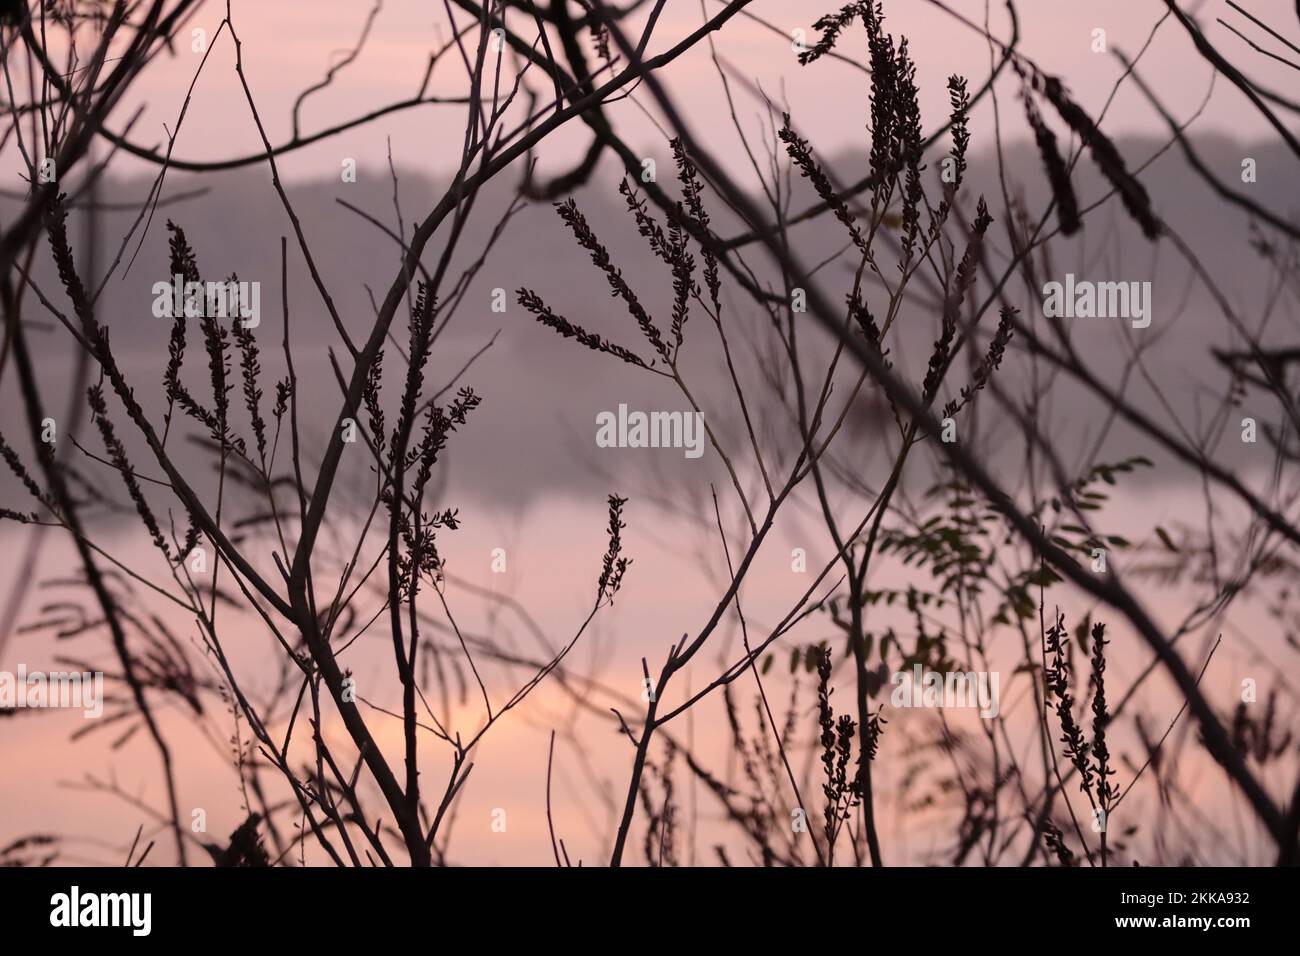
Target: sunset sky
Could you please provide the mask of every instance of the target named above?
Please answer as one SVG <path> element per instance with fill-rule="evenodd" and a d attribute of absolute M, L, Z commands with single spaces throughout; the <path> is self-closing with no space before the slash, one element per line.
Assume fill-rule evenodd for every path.
<path fill-rule="evenodd" d="M 865 101 L 827 93 L 870 81 L 865 73 L 835 59 L 800 68 L 788 38 L 799 28 L 815 39 L 812 22 L 835 7 L 798 0 L 757 0 L 715 42 L 716 54 L 778 104 L 787 104 L 798 127 L 826 153 L 864 147 Z M 290 135 L 289 113 L 299 93 L 316 82 L 355 45 L 371 5 L 332 0 L 309 4 L 233 1 L 231 9 L 243 46 L 248 78 L 271 140 L 278 144 Z M 1168 10 L 1160 0 L 1034 0 L 1018 4 L 1022 51 L 1048 72 L 1064 76 L 1081 104 L 1098 112 L 1124 69 L 1114 51 L 1133 57 Z M 301 110 L 303 133 L 409 98 L 416 92 L 431 49 L 447 41 L 444 10 L 417 0 L 386 0 L 377 14 L 363 52 Z M 396 164 L 437 174 L 449 169 L 463 133 L 463 106 L 441 105 L 401 111 L 284 158 L 283 169 L 292 177 L 331 177 L 344 156 L 368 165 L 386 165 L 389 139 Z M 927 127 L 934 127 L 948 108 L 944 83 L 950 73 L 964 74 L 976 90 L 990 69 L 990 50 L 978 33 L 930 0 L 887 4 L 887 29 L 912 38 Z M 211 160 L 256 152 L 261 146 L 234 73 L 232 47 L 227 35 L 219 41 L 199 81 L 175 151 L 177 159 Z M 1177 119 L 1190 119 L 1210 90 L 1211 71 L 1174 18 L 1166 18 L 1144 55 L 1139 72 Z M 735 167 L 746 159 L 734 131 L 717 121 L 726 115 L 726 101 L 706 44 L 682 56 L 664 78 L 697 132 L 708 131 L 710 146 Z M 120 125 L 141 103 L 147 107 L 132 138 L 142 145 L 164 144 L 201 57 L 181 43 L 174 57 L 159 59 L 116 112 Z M 1218 131 L 1249 141 L 1269 129 L 1257 112 L 1242 109 L 1242 96 L 1221 79 L 1194 129 Z M 669 0 L 648 51 L 666 50 L 719 10 L 716 0 Z M 1165 127 L 1135 86 L 1123 87 L 1106 116 L 1106 128 L 1113 134 L 1158 135 Z M 664 138 L 640 108 L 659 118 L 646 91 L 640 90 L 611 113 L 631 141 L 653 150 Z M 1215 20 L 1217 16 L 1249 33 L 1249 23 L 1219 2 L 1185 4 L 1213 41 L 1238 52 L 1245 45 Z M 951 0 L 948 9 L 978 25 L 987 14 L 995 35 L 1010 39 L 1009 19 L 1004 4 Z M 576 122 L 542 150 L 542 168 L 570 163 L 585 148 L 586 130 Z M 1266 87 L 1284 91 L 1291 71 L 1258 55 L 1250 60 L 1250 74 Z M 465 73 L 456 54 L 435 68 L 431 92 L 457 91 Z M 1245 7 L 1272 24 L 1295 20 L 1287 0 L 1254 0 Z M 223 2 L 203 3 L 189 27 L 214 34 L 225 13 Z M 755 133 L 759 114 L 752 92 L 733 83 L 740 119 Z M 1003 110 L 1007 130 L 1024 135 L 1023 119 L 1011 98 L 1009 77 L 1004 77 Z M 866 59 L 860 27 L 842 52 Z M 992 104 L 986 101 L 975 113 L 977 125 L 991 120 Z M 1106 53 L 1093 52 L 1097 29 L 1105 30 Z M 137 161 L 122 156 L 119 171 L 142 168 Z"/>

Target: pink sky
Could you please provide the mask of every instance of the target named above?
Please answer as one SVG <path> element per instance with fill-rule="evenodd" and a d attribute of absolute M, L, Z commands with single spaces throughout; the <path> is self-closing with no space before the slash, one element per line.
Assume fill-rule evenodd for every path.
<path fill-rule="evenodd" d="M 371 4 L 330 0 L 309 4 L 235 1 L 232 6 L 250 82 L 273 143 L 289 138 L 288 114 L 299 91 L 315 83 L 354 45 Z M 865 144 L 866 75 L 833 59 L 799 68 L 789 40 L 743 15 L 729 23 L 716 40 L 717 52 L 776 101 L 786 100 L 797 124 L 824 154 Z M 1113 53 L 1093 53 L 1093 30 L 1105 29 L 1108 48 L 1136 54 L 1166 9 L 1160 0 L 1036 0 L 1018 5 L 1023 51 L 1048 72 L 1064 76 L 1081 103 L 1093 113 L 1101 108 L 1122 68 Z M 386 0 L 363 52 L 327 89 L 310 99 L 301 114 L 304 133 L 413 95 L 430 51 L 448 37 L 442 5 L 410 0 Z M 385 164 L 388 138 L 398 164 L 439 172 L 454 164 L 463 127 L 461 106 L 425 106 L 394 114 L 285 158 L 284 170 L 296 177 L 335 176 L 343 156 L 365 165 Z M 947 75 L 962 72 L 976 89 L 987 75 L 990 51 L 980 36 L 927 0 L 886 3 L 887 28 L 910 37 L 918 66 L 927 128 L 944 118 Z M 224 36 L 201 77 L 175 155 L 199 161 L 248 153 L 261 148 L 233 71 L 233 48 Z M 677 61 L 666 78 L 693 127 L 727 163 L 744 163 L 744 154 L 731 128 L 717 125 L 727 107 L 706 46 L 697 47 Z M 1141 73 L 1180 119 L 1191 115 L 1205 96 L 1212 72 L 1171 17 L 1165 21 L 1141 64 Z M 200 57 L 182 42 L 175 57 L 159 59 L 118 114 L 119 125 L 144 101 L 149 105 L 133 138 L 142 145 L 165 142 L 164 124 L 171 128 Z M 1186 2 L 1211 37 L 1269 87 L 1284 91 L 1294 76 L 1288 68 L 1243 50 L 1243 42 L 1213 20 L 1220 16 L 1254 36 L 1260 32 L 1222 2 Z M 1242 97 L 1221 79 L 1196 128 L 1223 131 L 1247 138 L 1264 135 L 1268 127 L 1253 111 L 1241 109 Z M 669 0 L 649 52 L 665 50 L 720 8 L 718 0 Z M 788 35 L 800 27 L 815 37 L 810 23 L 838 4 L 788 0 L 757 0 L 746 9 Z M 1131 84 L 1120 92 L 1105 121 L 1111 132 L 1162 133 L 1164 126 Z M 613 107 L 611 116 L 635 146 L 651 151 L 664 139 L 636 104 L 655 111 L 645 90 Z M 579 155 L 586 143 L 586 128 L 574 122 L 565 135 L 548 140 L 541 161 L 558 167 Z M 1294 39 L 1300 40 L 1294 9 L 1286 0 L 1253 0 L 1244 6 Z M 434 72 L 434 90 L 460 92 L 465 77 L 457 56 L 446 58 Z M 190 24 L 212 35 L 224 15 L 225 3 L 207 2 Z M 758 104 L 737 84 L 738 112 L 751 133 L 757 131 Z M 986 5 L 978 0 L 952 0 L 950 7 L 972 21 L 982 21 Z M 1005 38 L 1009 32 L 1005 6 L 993 2 L 990 15 L 994 31 Z M 857 26 L 843 52 L 860 58 L 866 48 Z M 1018 109 L 1003 109 L 1008 130 L 1022 131 Z M 1002 89 L 1004 105 L 1015 91 L 1010 80 Z M 142 167 L 124 157 L 121 170 Z"/>

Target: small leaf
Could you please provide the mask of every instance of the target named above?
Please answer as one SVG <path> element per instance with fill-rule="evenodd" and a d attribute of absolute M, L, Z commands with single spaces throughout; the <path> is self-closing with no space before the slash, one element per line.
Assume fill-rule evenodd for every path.
<path fill-rule="evenodd" d="M 1179 549 L 1172 540 L 1166 531 L 1162 527 L 1158 526 L 1154 529 L 1156 534 L 1167 549 L 1173 552 L 1177 553 Z"/>

